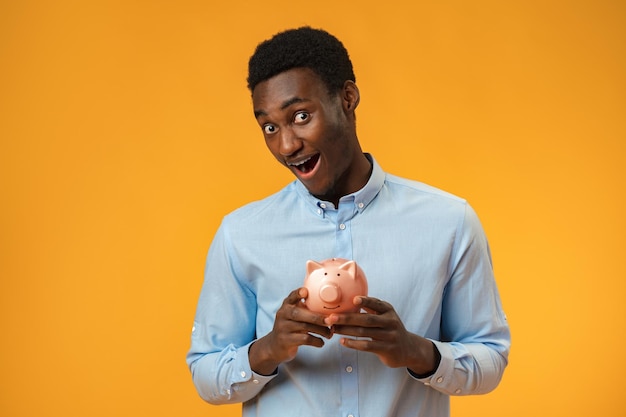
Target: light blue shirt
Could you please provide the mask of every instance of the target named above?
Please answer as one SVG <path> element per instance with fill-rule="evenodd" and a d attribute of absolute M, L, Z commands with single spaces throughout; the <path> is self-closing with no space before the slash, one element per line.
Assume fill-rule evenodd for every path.
<path fill-rule="evenodd" d="M 207 258 L 204 283 L 199 299 L 187 360 L 196 388 L 203 399 L 214 404 L 243 402 L 244 417 L 317 416 L 368 417 L 449 416 L 449 396 L 486 393 L 497 387 L 506 366 L 510 344 L 510 334 L 494 279 L 488 244 L 478 218 L 466 201 L 426 185 L 387 174 L 373 161 L 372 175 L 364 188 L 341 199 L 337 208 L 312 196 L 300 182 L 295 181 L 268 198 L 247 205 L 226 216 L 215 236 Z M 248 350 L 250 343 L 272 331 L 276 312 L 287 295 L 303 284 L 307 259 L 319 261 L 333 257 L 353 259 L 361 266 L 368 279 L 369 295 L 391 303 L 409 331 L 433 340 L 441 354 L 441 362 L 435 373 L 420 380 L 403 368 L 388 368 L 375 355 L 342 347 L 337 334 L 321 348 L 301 346 L 294 360 L 280 365 L 275 375 L 265 376 L 254 373 L 249 365 Z"/>

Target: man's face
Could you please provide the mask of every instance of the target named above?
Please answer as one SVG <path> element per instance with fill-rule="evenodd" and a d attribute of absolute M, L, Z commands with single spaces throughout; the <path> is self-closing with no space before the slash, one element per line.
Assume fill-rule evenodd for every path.
<path fill-rule="evenodd" d="M 350 86 L 353 90 L 329 94 L 326 86 L 312 70 L 305 68 L 295 68 L 279 74 L 257 85 L 252 95 L 255 116 L 262 129 L 268 148 L 279 162 L 291 170 L 312 194 L 325 200 L 336 202 L 344 195 L 357 191 L 362 186 L 356 167 L 356 159 L 362 155 L 355 132 L 353 111 L 358 103 L 358 90 L 354 84 Z"/>

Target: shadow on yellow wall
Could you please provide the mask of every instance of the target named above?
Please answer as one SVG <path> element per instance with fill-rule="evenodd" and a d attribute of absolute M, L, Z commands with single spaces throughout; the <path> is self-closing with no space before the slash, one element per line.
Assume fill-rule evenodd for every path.
<path fill-rule="evenodd" d="M 467 198 L 478 211 L 491 242 L 498 282 L 513 331 L 511 363 L 499 390 L 487 396 L 453 399 L 454 416 L 622 416 L 620 377 L 626 369 L 621 344 L 625 337 L 624 194 L 626 87 L 626 11 L 623 2 L 598 1 L 560 2 L 396 2 L 366 6 L 324 0 L 313 4 L 233 2 L 217 6 L 201 1 L 161 2 L 89 2 L 1 2 L 0 7 L 0 271 L 0 414 L 10 416 L 239 416 L 239 405 L 219 408 L 204 404 L 196 395 L 184 362 L 206 251 L 221 216 L 244 203 L 275 191 L 292 178 L 269 155 L 253 119 L 245 81 L 247 60 L 257 43 L 281 29 L 307 24 L 329 30 L 343 40 L 352 55 L 362 96 L 358 129 L 364 149 L 373 153 L 387 171 L 431 184 Z"/>

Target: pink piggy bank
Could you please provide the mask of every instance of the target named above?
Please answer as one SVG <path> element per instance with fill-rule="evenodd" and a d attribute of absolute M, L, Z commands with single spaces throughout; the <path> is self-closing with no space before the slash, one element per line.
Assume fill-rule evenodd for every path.
<path fill-rule="evenodd" d="M 367 296 L 368 288 L 366 277 L 363 271 L 354 261 L 338 258 L 332 258 L 321 262 L 307 261 L 306 266 L 307 271 L 304 284 L 308 291 L 308 298 L 304 301 L 308 309 L 315 312 L 328 314 L 332 313 L 357 312 L 361 309 L 353 304 L 353 298 L 360 295 Z"/>

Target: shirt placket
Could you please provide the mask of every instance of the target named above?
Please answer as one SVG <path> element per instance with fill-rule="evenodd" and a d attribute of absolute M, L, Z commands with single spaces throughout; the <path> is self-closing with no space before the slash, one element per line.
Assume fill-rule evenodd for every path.
<path fill-rule="evenodd" d="M 341 411 L 342 417 L 359 417 L 358 400 L 358 372 L 357 351 L 349 348 L 340 347 L 341 400 L 342 404 Z M 351 229 L 351 221 L 356 213 L 353 197 L 348 201 L 342 201 L 338 209 L 336 223 L 336 248 L 335 252 L 337 257 L 343 258 L 351 260 L 353 256 L 353 249 Z"/>

